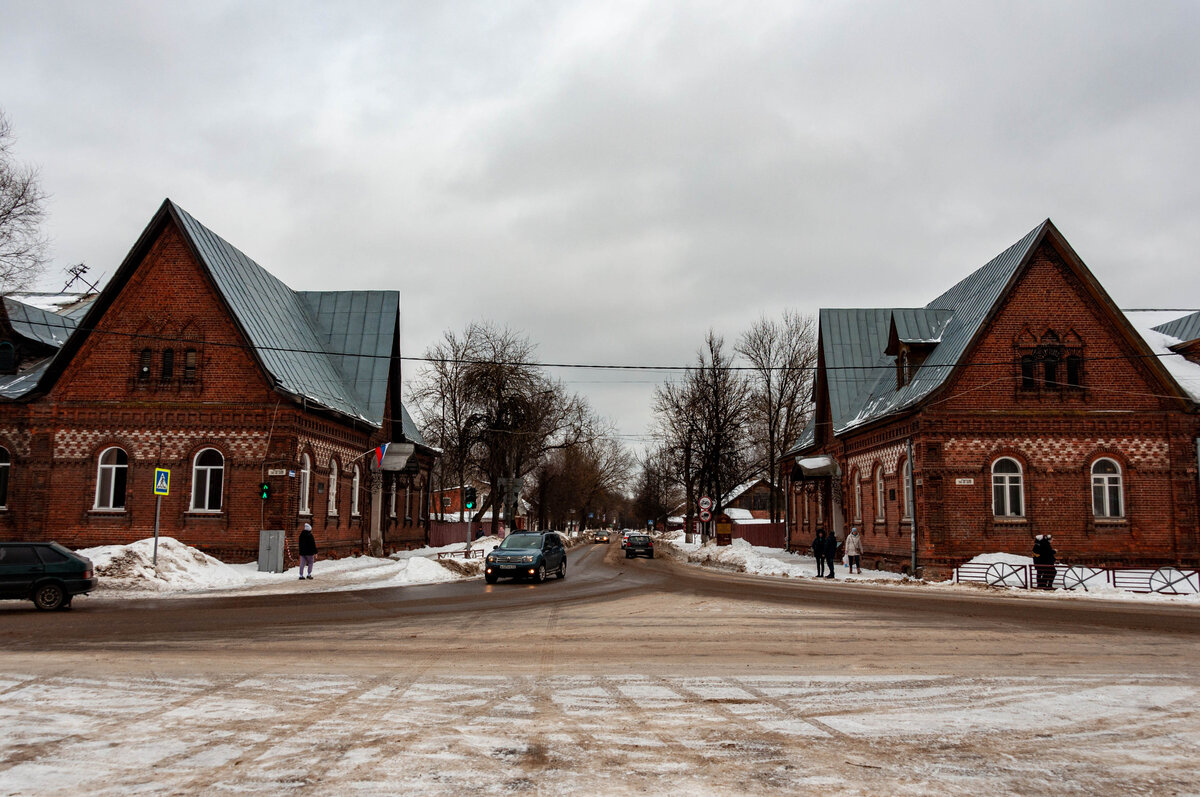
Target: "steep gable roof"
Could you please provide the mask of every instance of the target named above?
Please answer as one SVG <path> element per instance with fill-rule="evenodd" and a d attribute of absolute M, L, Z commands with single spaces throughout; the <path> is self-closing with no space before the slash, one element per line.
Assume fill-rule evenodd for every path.
<path fill-rule="evenodd" d="M 174 221 L 202 268 L 208 273 L 235 322 L 251 345 L 253 355 L 277 389 L 305 403 L 316 405 L 377 427 L 381 426 L 385 415 L 392 352 L 399 332 L 399 291 L 370 291 L 296 292 L 167 198 L 82 322 L 81 334 L 72 336 L 64 349 L 76 350 L 87 332 L 106 311 L 166 224 Z M 405 435 L 415 442 L 423 442 L 402 408 L 400 421 Z M 43 381 L 50 383 L 61 373 L 62 365 L 57 361 Z"/>
<path fill-rule="evenodd" d="M 1200 338 L 1200 310 L 1165 323 L 1153 327 L 1154 330 L 1177 339 L 1182 342 L 1189 342 Z"/>

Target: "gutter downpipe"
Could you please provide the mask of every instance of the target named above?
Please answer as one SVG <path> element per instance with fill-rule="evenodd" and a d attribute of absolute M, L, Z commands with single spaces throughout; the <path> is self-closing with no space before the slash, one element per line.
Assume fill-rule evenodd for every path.
<path fill-rule="evenodd" d="M 907 457 L 906 466 L 909 470 L 908 487 L 906 500 L 911 516 L 910 530 L 911 542 L 911 553 L 910 570 L 912 578 L 917 578 L 917 517 L 918 513 L 915 504 L 915 470 L 913 462 L 913 445 L 911 435 L 907 440 Z"/>

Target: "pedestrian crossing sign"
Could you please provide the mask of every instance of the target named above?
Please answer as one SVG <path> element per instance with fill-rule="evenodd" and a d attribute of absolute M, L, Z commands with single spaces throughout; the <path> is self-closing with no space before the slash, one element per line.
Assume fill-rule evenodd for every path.
<path fill-rule="evenodd" d="M 159 495 L 169 495 L 169 485 L 170 473 L 169 469 L 155 468 L 155 479 L 154 494 Z"/>

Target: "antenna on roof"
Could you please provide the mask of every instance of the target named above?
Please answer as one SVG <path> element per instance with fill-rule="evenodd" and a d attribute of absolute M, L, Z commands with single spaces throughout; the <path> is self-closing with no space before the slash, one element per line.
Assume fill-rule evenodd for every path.
<path fill-rule="evenodd" d="M 66 269 L 65 270 L 71 277 L 64 286 L 61 292 L 65 293 L 77 280 L 87 286 L 88 292 L 93 293 L 97 292 L 96 285 L 83 277 L 89 270 L 87 266 L 82 262 Z"/>

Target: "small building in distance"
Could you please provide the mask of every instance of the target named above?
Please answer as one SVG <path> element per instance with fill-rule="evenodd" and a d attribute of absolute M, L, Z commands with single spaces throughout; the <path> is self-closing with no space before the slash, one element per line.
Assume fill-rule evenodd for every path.
<path fill-rule="evenodd" d="M 293 543 L 298 526 L 310 522 L 322 552 L 333 555 L 423 545 L 429 514 L 429 470 L 436 452 L 425 445 L 401 401 L 399 293 L 395 290 L 296 292 L 172 202 L 166 199 L 105 288 L 86 305 L 53 312 L 7 297 L 0 325 L 0 400 L 0 456 L 4 490 L 0 500 L 0 539 L 55 540 L 72 548 L 127 543 L 153 535 L 157 513 L 160 533 L 226 559 L 254 558 L 262 529 L 286 529 Z M 157 507 L 155 470 L 170 470 L 169 492 Z M 389 443 L 382 460 L 374 452 Z"/>

